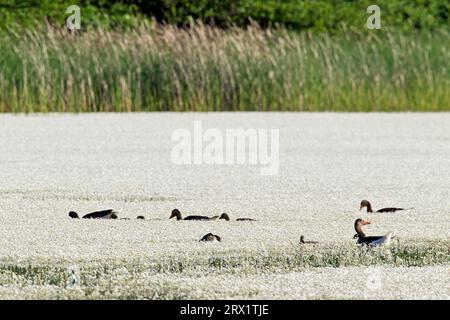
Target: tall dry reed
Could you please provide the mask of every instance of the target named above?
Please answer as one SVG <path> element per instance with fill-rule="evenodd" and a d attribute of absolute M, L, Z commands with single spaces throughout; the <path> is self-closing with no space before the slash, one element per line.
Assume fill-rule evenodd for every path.
<path fill-rule="evenodd" d="M 234 28 L 225 30 L 199 24 L 186 30 L 169 25 L 140 28 L 128 33 L 98 30 L 73 35 L 61 30 L 30 31 L 21 37 L 12 33 L 0 37 L 0 112 L 28 112 L 195 111 L 426 111 L 450 110 L 450 46 L 450 31 L 444 30 L 411 34 L 370 32 L 362 34 L 348 34 L 341 36 L 317 35 L 269 29 L 263 30 L 255 26 L 244 29 Z"/>

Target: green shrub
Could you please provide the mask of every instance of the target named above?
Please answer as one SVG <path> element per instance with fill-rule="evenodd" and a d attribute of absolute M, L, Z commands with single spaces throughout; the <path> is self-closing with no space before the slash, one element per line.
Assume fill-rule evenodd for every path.
<path fill-rule="evenodd" d="M 86 0 L 64 0 L 60 1 L 44 0 L 4 0 L 0 6 L 0 27 L 4 29 L 22 27 L 35 28 L 48 22 L 61 27 L 68 15 L 64 12 L 70 4 L 78 4 L 81 8 L 83 28 L 93 27 L 131 29 L 142 23 L 148 23 L 153 16 L 159 21 L 182 26 L 188 25 L 194 20 L 199 20 L 205 23 L 213 23 L 218 26 L 224 27 L 232 25 L 245 26 L 254 21 L 264 27 L 278 25 L 282 25 L 290 29 L 301 30 L 327 31 L 333 33 L 348 29 L 364 30 L 367 17 L 366 8 L 370 5 L 374 4 L 372 0 L 314 0 L 196 0 L 130 0 L 126 1 Z M 433 29 L 448 25 L 450 3 L 446 0 L 377 0 L 376 4 L 381 7 L 382 28 L 407 30 L 418 29 Z"/>

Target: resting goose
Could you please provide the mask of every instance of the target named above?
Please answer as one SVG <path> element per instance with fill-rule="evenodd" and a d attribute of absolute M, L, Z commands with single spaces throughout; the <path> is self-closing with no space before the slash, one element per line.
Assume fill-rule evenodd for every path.
<path fill-rule="evenodd" d="M 188 216 L 183 219 L 181 213 L 178 209 L 174 209 L 171 214 L 169 218 L 170 219 L 174 218 L 175 216 L 177 220 L 195 220 L 200 221 L 213 220 L 217 218 L 217 216 L 213 217 L 202 216 L 196 215 Z"/>
<path fill-rule="evenodd" d="M 213 233 L 209 233 L 207 234 L 200 239 L 199 242 L 204 241 L 219 241 L 219 242 L 221 241 L 221 237 L 217 235 L 211 234 Z"/>
<path fill-rule="evenodd" d="M 389 231 L 386 235 L 382 236 L 366 236 L 362 230 L 362 226 L 369 224 L 371 224 L 371 222 L 366 220 L 358 219 L 355 222 L 354 227 L 357 234 L 353 237 L 358 239 L 356 244 L 364 245 L 375 246 L 384 244 L 389 245 L 392 238 L 393 238 L 393 233 Z"/>
<path fill-rule="evenodd" d="M 376 212 L 380 213 L 387 212 L 393 212 L 412 209 L 413 208 L 406 209 L 402 208 L 390 207 L 388 208 L 383 208 L 376 211 Z M 367 212 L 370 213 L 372 213 L 373 212 L 371 204 L 368 200 L 362 200 L 360 204 L 360 212 L 363 208 L 367 208 Z"/>
<path fill-rule="evenodd" d="M 230 221 L 230 218 L 228 214 L 224 213 L 223 212 L 219 218 L 219 220 L 222 219 L 228 221 Z M 237 218 L 236 221 L 257 221 L 257 220 L 249 218 Z"/>
<path fill-rule="evenodd" d="M 318 241 L 306 241 L 304 235 L 301 235 L 300 240 L 300 244 L 318 244 Z"/>
<path fill-rule="evenodd" d="M 108 210 L 98 211 L 87 214 L 82 217 L 84 219 L 117 219 L 118 217 L 116 212 L 115 212 L 111 209 Z M 68 215 L 72 218 L 79 218 L 79 216 L 76 212 L 72 211 Z"/>

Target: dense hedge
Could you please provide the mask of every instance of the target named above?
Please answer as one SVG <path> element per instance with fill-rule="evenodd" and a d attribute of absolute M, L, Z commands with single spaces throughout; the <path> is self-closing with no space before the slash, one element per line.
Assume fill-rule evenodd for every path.
<path fill-rule="evenodd" d="M 368 15 L 365 9 L 372 4 L 378 4 L 381 9 L 383 28 L 393 28 L 405 30 L 418 29 L 430 29 L 442 26 L 447 26 L 450 7 L 450 2 L 446 0 L 303 0 L 147 0 L 123 0 L 119 1 L 95 0 L 63 0 L 59 1 L 47 0 L 2 0 L 0 4 L 0 28 L 23 26 L 32 28 L 37 24 L 47 22 L 62 26 L 67 16 L 65 9 L 72 4 L 77 4 L 81 6 L 82 23 L 85 28 L 94 25 L 105 27 L 116 27 L 131 28 L 154 17 L 159 21 L 181 25 L 186 25 L 193 20 L 199 20 L 225 27 L 231 24 L 242 26 L 254 21 L 262 26 L 281 25 L 294 29 L 310 29 L 320 31 L 338 31 L 344 28 L 364 28 Z"/>
<path fill-rule="evenodd" d="M 280 1 L 274 0 L 201 0 L 196 1 L 180 0 L 159 0 L 151 1 L 152 5 L 142 6 L 143 12 L 157 14 L 159 19 L 178 24 L 186 23 L 190 18 L 213 22 L 219 25 L 235 24 L 242 25 L 249 23 L 249 17 L 263 26 L 281 24 L 294 29 L 306 29 L 329 30 L 341 29 L 343 26 L 360 28 L 365 25 L 368 15 L 365 10 L 369 5 L 376 4 L 381 7 L 383 25 L 400 27 L 405 29 L 416 28 L 430 28 L 448 24 L 448 19 L 450 7 L 450 2 L 445 0 L 357 0 L 353 1 L 349 0 L 284 0 Z M 147 1 L 138 1 L 143 4 Z"/>

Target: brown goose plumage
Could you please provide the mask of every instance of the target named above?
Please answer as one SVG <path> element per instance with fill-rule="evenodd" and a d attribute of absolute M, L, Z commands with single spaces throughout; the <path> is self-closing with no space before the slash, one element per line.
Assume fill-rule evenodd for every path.
<path fill-rule="evenodd" d="M 320 242 L 316 241 L 309 241 L 305 240 L 305 239 L 304 235 L 301 235 L 300 240 L 300 244 L 317 244 Z"/>
<path fill-rule="evenodd" d="M 211 234 L 213 233 L 209 233 L 207 234 L 200 239 L 199 242 L 205 241 L 209 242 L 210 241 L 217 241 L 221 242 L 221 237 L 217 235 Z"/>
<path fill-rule="evenodd" d="M 202 221 L 213 220 L 217 218 L 218 217 L 212 217 L 202 216 L 196 215 L 188 216 L 183 219 L 181 213 L 178 209 L 174 209 L 171 214 L 169 218 L 169 219 L 176 218 L 176 220 L 193 220 Z"/>
<path fill-rule="evenodd" d="M 82 218 L 85 219 L 117 219 L 118 217 L 116 212 L 115 212 L 111 209 L 107 210 L 104 210 L 100 211 L 92 212 L 83 216 Z M 72 211 L 68 213 L 71 218 L 79 218 L 79 216 L 76 212 Z"/>
<path fill-rule="evenodd" d="M 406 208 L 387 207 L 389 208 L 383 208 L 376 211 L 376 212 L 380 213 L 387 212 L 393 212 L 405 210 L 409 210 L 413 208 L 404 209 Z M 362 200 L 360 204 L 360 212 L 363 208 L 367 208 L 367 212 L 370 213 L 374 212 L 372 208 L 371 203 L 367 200 Z"/>
<path fill-rule="evenodd" d="M 230 218 L 228 214 L 226 213 L 222 213 L 220 217 L 219 216 L 219 220 L 221 219 L 223 220 L 230 221 Z M 257 221 L 257 220 L 249 218 L 237 218 L 236 221 Z"/>
<path fill-rule="evenodd" d="M 383 244 L 389 244 L 391 239 L 394 238 L 392 232 L 390 232 L 383 236 L 366 236 L 362 229 L 363 226 L 371 223 L 370 221 L 359 219 L 358 218 L 355 222 L 354 226 L 356 233 L 357 234 L 353 237 L 358 239 L 356 244 L 364 245 L 375 246 Z"/>

